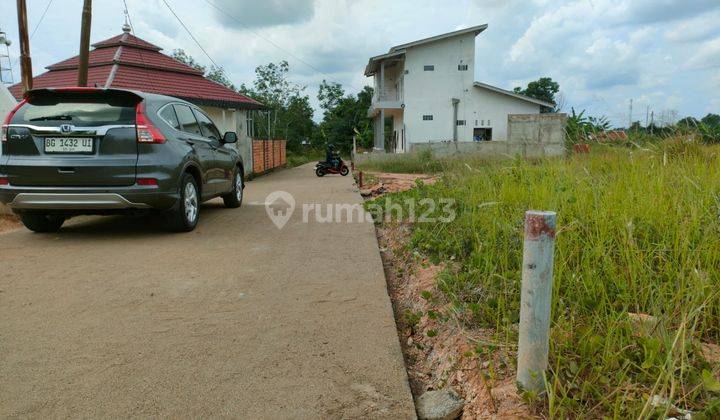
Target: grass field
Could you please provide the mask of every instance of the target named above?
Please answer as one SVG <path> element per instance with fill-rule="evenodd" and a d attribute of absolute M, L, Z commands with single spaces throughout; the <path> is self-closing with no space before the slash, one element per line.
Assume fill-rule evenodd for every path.
<path fill-rule="evenodd" d="M 720 340 L 720 148 L 675 142 L 631 148 L 595 145 L 591 154 L 553 160 L 486 162 L 471 159 L 425 162 L 414 160 L 375 169 L 400 172 L 422 172 L 424 167 L 443 174 L 438 183 L 383 198 L 396 202 L 408 198 L 452 198 L 456 201 L 457 218 L 451 223 L 416 223 L 408 248 L 437 262 L 451 262 L 438 280 L 438 286 L 452 310 L 451 317 L 470 327 L 492 328 L 500 342 L 513 346 L 517 339 L 524 212 L 529 209 L 558 211 L 558 219 L 547 397 L 536 401 L 543 415 L 555 418 L 572 417 L 657 418 L 677 414 L 674 407 L 693 412 L 693 418 L 718 418 L 720 414 L 720 362 L 707 354 Z M 648 315 L 650 326 L 641 332 L 630 313 Z M 478 354 L 493 350 L 479 346 Z"/>
<path fill-rule="evenodd" d="M 294 167 L 302 165 L 310 162 L 324 160 L 325 156 L 324 152 L 320 150 L 310 149 L 301 152 L 296 152 L 288 151 L 286 158 L 288 167 Z"/>

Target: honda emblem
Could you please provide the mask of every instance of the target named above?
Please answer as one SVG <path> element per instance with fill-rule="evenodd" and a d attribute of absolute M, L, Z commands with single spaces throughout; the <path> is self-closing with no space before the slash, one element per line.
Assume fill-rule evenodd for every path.
<path fill-rule="evenodd" d="M 60 126 L 60 131 L 63 133 L 68 133 L 72 132 L 74 128 L 73 125 L 69 124 L 63 124 L 61 125 Z"/>

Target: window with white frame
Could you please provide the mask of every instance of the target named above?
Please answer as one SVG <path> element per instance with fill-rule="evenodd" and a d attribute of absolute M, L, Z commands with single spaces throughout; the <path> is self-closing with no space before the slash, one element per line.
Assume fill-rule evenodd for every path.
<path fill-rule="evenodd" d="M 424 67 L 424 71 L 433 71 L 435 70 L 435 66 L 433 65 L 425 65 Z"/>
<path fill-rule="evenodd" d="M 464 120 L 457 120 L 456 123 L 457 126 L 462 126 L 466 125 L 466 121 Z"/>
<path fill-rule="evenodd" d="M 468 71 L 468 67 L 469 68 L 467 64 L 459 64 L 458 67 L 458 71 Z"/>
<path fill-rule="evenodd" d="M 433 115 L 423 115 L 423 121 L 432 121 L 433 119 Z"/>
<path fill-rule="evenodd" d="M 254 127 L 253 120 L 252 115 L 253 117 L 253 111 L 247 111 L 246 116 L 247 114 L 246 121 L 246 133 L 249 139 L 255 138 L 254 137 Z"/>

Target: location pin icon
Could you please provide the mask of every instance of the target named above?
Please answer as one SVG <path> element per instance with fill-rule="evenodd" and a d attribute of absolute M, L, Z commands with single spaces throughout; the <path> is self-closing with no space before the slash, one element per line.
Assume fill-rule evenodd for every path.
<path fill-rule="evenodd" d="M 283 191 L 274 191 L 267 196 L 265 200 L 265 208 L 269 217 L 278 229 L 282 229 L 287 223 L 293 214 L 295 207 L 295 199 L 290 193 Z"/>

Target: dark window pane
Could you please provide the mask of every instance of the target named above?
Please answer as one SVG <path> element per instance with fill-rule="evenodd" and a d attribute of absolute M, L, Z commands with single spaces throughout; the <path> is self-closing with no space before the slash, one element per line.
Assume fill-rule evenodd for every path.
<path fill-rule="evenodd" d="M 174 105 L 178 120 L 182 127 L 182 130 L 189 133 L 202 136 L 202 131 L 201 133 L 200 127 L 192 111 L 189 106 L 183 105 Z"/>
<path fill-rule="evenodd" d="M 160 111 L 159 115 L 166 123 L 172 127 L 177 130 L 181 130 L 181 127 L 174 109 L 173 105 L 167 105 Z"/>
<path fill-rule="evenodd" d="M 220 132 L 213 123 L 206 115 L 199 111 L 194 109 L 195 116 L 200 124 L 201 129 L 204 137 L 219 141 L 221 138 Z"/>
<path fill-rule="evenodd" d="M 60 124 L 70 124 L 81 127 L 87 127 L 122 124 L 135 124 L 135 108 L 127 106 L 117 106 L 100 102 L 62 102 L 55 104 L 25 104 L 17 113 L 12 122 L 17 123 L 26 123 L 42 126 L 56 126 Z"/>

